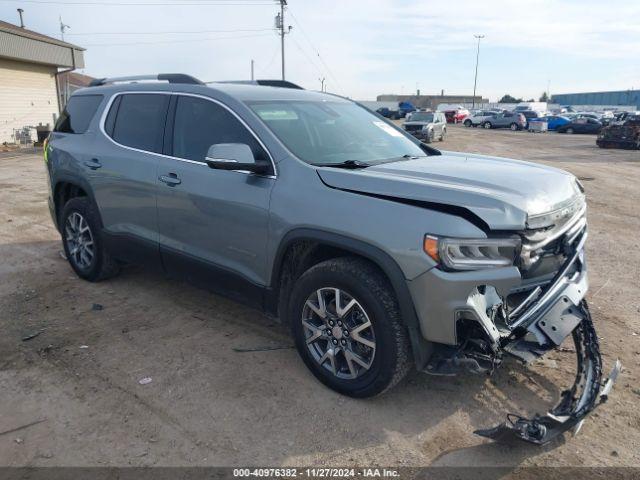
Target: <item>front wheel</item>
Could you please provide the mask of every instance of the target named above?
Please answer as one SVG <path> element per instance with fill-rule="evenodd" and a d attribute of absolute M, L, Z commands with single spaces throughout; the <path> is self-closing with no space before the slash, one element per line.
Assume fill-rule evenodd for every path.
<path fill-rule="evenodd" d="M 440 136 L 439 141 L 444 141 L 446 136 L 447 132 L 445 128 L 444 127 Z"/>
<path fill-rule="evenodd" d="M 397 384 L 410 370 L 410 350 L 408 334 L 401 318 L 398 304 L 389 282 L 375 266 L 362 259 L 346 257 L 329 260 L 316 265 L 303 274 L 296 283 L 290 298 L 288 316 L 297 349 L 305 364 L 320 381 L 333 390 L 349 396 L 362 398 L 377 395 Z"/>
<path fill-rule="evenodd" d="M 424 141 L 428 144 L 432 143 L 434 139 L 434 134 L 433 130 L 429 130 L 427 133 L 427 134 Z"/>
<path fill-rule="evenodd" d="M 491 129 L 492 127 L 492 126 L 491 122 L 486 122 L 483 124 L 483 128 L 487 129 Z"/>
<path fill-rule="evenodd" d="M 516 123 L 512 123 L 510 126 L 510 129 L 513 131 L 517 131 L 519 127 L 518 126 Z"/>
<path fill-rule="evenodd" d="M 574 129 L 570 127 L 565 130 L 565 133 L 569 134 L 573 134 L 574 133 Z"/>
<path fill-rule="evenodd" d="M 464 126 L 467 127 L 471 127 L 472 125 L 472 121 L 468 119 L 464 121 Z"/>

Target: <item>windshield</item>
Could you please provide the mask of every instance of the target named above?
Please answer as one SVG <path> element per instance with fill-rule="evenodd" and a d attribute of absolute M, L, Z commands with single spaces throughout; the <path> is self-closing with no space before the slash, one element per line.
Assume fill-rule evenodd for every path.
<path fill-rule="evenodd" d="M 413 113 L 410 118 L 410 121 L 429 122 L 433 122 L 434 117 L 433 113 Z"/>
<path fill-rule="evenodd" d="M 350 161 L 363 162 L 367 164 L 381 163 L 407 156 L 425 156 L 425 152 L 419 146 L 397 130 L 367 110 L 351 102 L 283 101 L 254 101 L 247 104 L 276 136 L 300 159 L 311 164 L 339 164 Z"/>

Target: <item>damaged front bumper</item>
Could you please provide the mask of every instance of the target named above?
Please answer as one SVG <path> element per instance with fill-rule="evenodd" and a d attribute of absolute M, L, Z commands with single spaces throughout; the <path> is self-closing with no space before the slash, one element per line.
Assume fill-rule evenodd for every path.
<path fill-rule="evenodd" d="M 564 245 L 566 259 L 554 275 L 543 283 L 522 288 L 520 275 L 515 278 L 510 268 L 497 269 L 488 273 L 492 278 L 480 284 L 474 272 L 455 276 L 457 283 L 446 282 L 440 297 L 451 299 L 439 304 L 455 308 L 455 340 L 447 345 L 439 344 L 424 369 L 427 374 L 451 375 L 463 371 L 492 373 L 506 354 L 528 363 L 559 347 L 568 336 L 573 336 L 577 358 L 577 372 L 573 386 L 562 393 L 560 403 L 544 415 L 536 415 L 531 419 L 509 414 L 506 422 L 496 427 L 475 431 L 479 435 L 496 440 L 522 440 L 538 444 L 546 443 L 571 428 L 579 429 L 585 417 L 598 405 L 605 402 L 622 366 L 617 362 L 606 382 L 602 377 L 602 364 L 597 335 L 584 298 L 588 287 L 587 269 L 584 259 L 584 246 L 587 236 L 586 225 L 581 225 L 579 233 L 574 230 Z M 470 288 L 471 292 L 463 303 L 460 292 Z M 446 338 L 452 334 L 448 330 L 435 330 Z"/>
<path fill-rule="evenodd" d="M 598 406 L 606 401 L 614 383 L 623 366 L 618 360 L 606 381 L 602 382 L 602 361 L 597 337 L 586 301 L 582 301 L 576 314 L 582 319 L 572 333 L 577 359 L 577 372 L 573 387 L 562 392 L 560 402 L 545 415 L 536 415 L 530 419 L 512 414 L 507 415 L 507 421 L 493 428 L 476 430 L 476 434 L 498 441 L 522 440 L 541 445 L 546 443 L 564 432 L 574 428 L 575 434 L 579 431 L 586 416 Z"/>

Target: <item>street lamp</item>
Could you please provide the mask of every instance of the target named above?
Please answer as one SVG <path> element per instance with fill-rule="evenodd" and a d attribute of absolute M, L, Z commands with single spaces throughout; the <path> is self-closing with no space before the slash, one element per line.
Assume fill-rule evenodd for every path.
<path fill-rule="evenodd" d="M 475 72 L 474 85 L 472 103 L 472 108 L 475 108 L 475 102 L 476 90 L 477 82 L 478 68 L 479 56 L 480 40 L 486 36 L 477 34 L 473 36 L 477 39 L 477 50 L 476 63 Z"/>

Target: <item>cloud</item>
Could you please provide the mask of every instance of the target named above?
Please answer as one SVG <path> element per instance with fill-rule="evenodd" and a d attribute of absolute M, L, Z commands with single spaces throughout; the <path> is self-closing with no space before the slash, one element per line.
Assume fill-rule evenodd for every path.
<path fill-rule="evenodd" d="M 613 3 L 600 0 L 457 0 L 446 2 L 430 0 L 290 0 L 285 22 L 294 28 L 286 38 L 287 77 L 309 88 L 320 88 L 320 78 L 324 77 L 329 90 L 360 99 L 374 98 L 378 93 L 411 91 L 419 84 L 423 92 L 471 93 L 475 60 L 475 33 L 483 33 L 479 92 L 494 97 L 510 92 L 520 96 L 537 96 L 545 89 L 549 80 L 556 91 L 592 90 L 626 88 L 640 76 L 636 58 L 640 48 L 640 2 L 636 0 L 617 0 Z M 25 15 L 28 27 L 56 35 L 59 14 L 71 27 L 67 39 L 86 47 L 86 73 L 97 76 L 109 76 L 167 71 L 182 71 L 207 80 L 249 78 L 251 59 L 255 60 L 256 75 L 263 78 L 280 78 L 280 42 L 274 31 L 151 35 L 77 35 L 92 32 L 193 31 L 271 29 L 278 7 L 266 1 L 264 5 L 204 6 L 76 6 L 52 4 L 27 5 Z M 11 20 L 21 2 L 9 1 L 0 6 L 2 18 Z"/>

